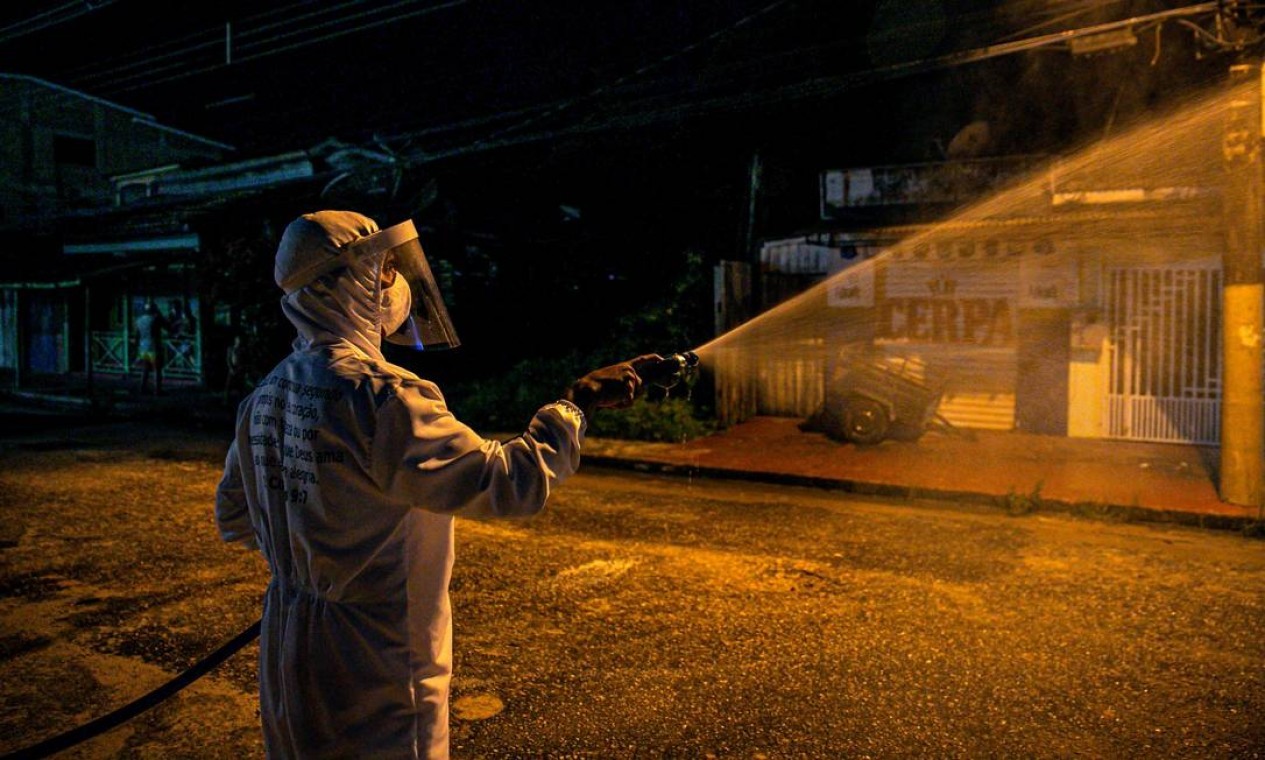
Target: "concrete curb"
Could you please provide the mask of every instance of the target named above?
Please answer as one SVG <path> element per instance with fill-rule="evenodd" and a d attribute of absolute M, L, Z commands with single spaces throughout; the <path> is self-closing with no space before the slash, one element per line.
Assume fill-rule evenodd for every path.
<path fill-rule="evenodd" d="M 0 390 L 0 401 L 23 406 L 35 414 L 76 415 L 86 420 L 115 421 L 144 418 L 176 424 L 189 423 L 200 425 L 230 426 L 235 417 L 236 405 L 222 406 L 217 394 L 180 395 L 176 394 L 147 398 L 113 397 L 107 394 L 92 396 L 76 395 L 21 389 Z"/>
<path fill-rule="evenodd" d="M 1012 517 L 1051 512 L 1107 522 L 1149 522 L 1242 532 L 1246 535 L 1262 538 L 1261 522 L 1253 518 L 1150 508 L 1134 505 L 1075 502 L 1041 497 L 1035 505 L 1022 495 L 1000 495 L 971 491 L 929 488 L 767 471 L 757 471 L 675 464 L 642 459 L 604 455 L 585 455 L 581 461 L 592 466 L 668 475 L 754 482 L 835 490 L 853 494 L 912 500 L 919 499 L 973 504 L 996 507 Z"/>
<path fill-rule="evenodd" d="M 1140 522 L 1170 524 L 1240 532 L 1250 536 L 1265 537 L 1265 521 L 1247 515 L 1230 515 L 1147 507 L 1134 504 L 1083 502 L 1011 492 L 1006 494 L 916 486 L 843 478 L 835 478 L 782 472 L 681 464 L 638 456 L 634 453 L 619 455 L 594 453 L 583 455 L 583 462 L 591 466 L 668 475 L 754 482 L 831 490 L 860 495 L 909 500 L 926 500 L 972 504 L 996 508 L 1011 516 L 1043 513 L 1056 513 L 1108 522 Z M 143 415 L 172 422 L 230 428 L 235 410 L 212 404 L 189 405 L 190 399 L 173 396 L 144 399 L 106 399 L 15 389 L 0 390 L 0 398 L 31 405 L 52 413 L 90 415 L 103 420 L 132 418 Z"/>
<path fill-rule="evenodd" d="M 17 402 L 28 403 L 49 410 L 70 410 L 77 411 L 90 410 L 98 406 L 94 400 L 88 397 L 45 393 L 18 389 L 4 391 L 3 398 Z"/>

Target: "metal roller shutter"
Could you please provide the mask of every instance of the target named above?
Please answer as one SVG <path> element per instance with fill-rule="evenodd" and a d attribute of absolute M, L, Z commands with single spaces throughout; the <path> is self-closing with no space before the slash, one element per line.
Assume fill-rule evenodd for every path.
<path fill-rule="evenodd" d="M 878 317 L 877 344 L 888 356 L 912 358 L 922 362 L 945 382 L 945 393 L 939 412 L 952 423 L 963 427 L 1006 430 L 1014 428 L 1017 367 L 1015 340 L 1019 281 L 1018 261 L 913 260 L 893 260 L 886 265 L 877 310 Z"/>

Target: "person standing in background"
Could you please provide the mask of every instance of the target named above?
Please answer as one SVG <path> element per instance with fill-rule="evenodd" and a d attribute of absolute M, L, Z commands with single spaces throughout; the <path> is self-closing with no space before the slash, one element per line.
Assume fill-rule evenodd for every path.
<path fill-rule="evenodd" d="M 224 400 L 226 404 L 230 403 L 234 395 L 245 390 L 245 361 L 243 340 L 240 333 L 234 333 L 226 350 L 225 361 L 226 371 L 224 389 Z"/>
<path fill-rule="evenodd" d="M 139 389 L 141 394 L 149 394 L 149 379 L 152 372 L 154 379 L 153 394 L 158 395 L 162 394 L 163 362 L 163 331 L 166 325 L 166 321 L 153 301 L 148 301 L 143 312 L 136 322 L 138 358 L 142 368 L 142 376 Z"/>

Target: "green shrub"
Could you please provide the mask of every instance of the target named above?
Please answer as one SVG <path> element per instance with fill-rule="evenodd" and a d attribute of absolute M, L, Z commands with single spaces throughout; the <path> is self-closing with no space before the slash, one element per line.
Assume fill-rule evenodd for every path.
<path fill-rule="evenodd" d="M 1013 485 L 1002 500 L 1002 505 L 1010 516 L 1021 516 L 1040 510 L 1042 506 L 1042 498 L 1041 493 L 1043 486 L 1043 481 L 1038 481 L 1031 492 L 1026 494 L 1016 492 Z"/>
<path fill-rule="evenodd" d="M 679 442 L 709 434 L 715 429 L 714 423 L 696 418 L 694 407 L 688 398 L 678 396 L 657 400 L 652 400 L 642 396 L 628 409 L 614 410 L 602 410 L 591 423 L 588 434 L 592 436 L 657 441 Z"/>
<path fill-rule="evenodd" d="M 581 362 L 575 355 L 552 359 L 527 359 L 519 362 L 500 375 L 454 385 L 445 391 L 451 407 L 460 419 L 477 428 L 489 431 L 508 432 L 522 429 L 541 405 L 558 398 L 571 383 L 589 369 L 580 370 Z"/>
<path fill-rule="evenodd" d="M 520 362 L 501 376 L 467 383 L 455 387 L 448 394 L 450 405 L 459 418 L 481 430 L 500 432 L 519 431 L 542 404 L 559 397 L 572 381 L 593 366 L 575 355 L 553 360 L 533 359 Z M 655 441 L 682 441 L 706 435 L 715 429 L 714 423 L 699 417 L 683 382 L 665 398 L 661 389 L 651 388 L 627 409 L 603 409 L 591 420 L 588 434 L 592 436 Z"/>
<path fill-rule="evenodd" d="M 662 292 L 647 295 L 647 304 L 617 319 L 602 346 L 588 351 L 575 351 L 562 357 L 532 358 L 519 361 L 501 375 L 444 386 L 445 393 L 456 416 L 480 430 L 499 432 L 521 431 L 538 407 L 560 396 L 573 380 L 594 369 L 646 353 L 683 351 L 697 346 L 710 330 L 710 271 L 699 252 L 686 251 L 680 271 L 665 279 Z M 679 441 L 708 434 L 716 426 L 706 419 L 709 411 L 707 399 L 692 400 L 684 383 L 665 398 L 661 390 L 651 389 L 627 410 L 603 410 L 591 421 L 590 434 L 596 436 L 661 441 Z"/>

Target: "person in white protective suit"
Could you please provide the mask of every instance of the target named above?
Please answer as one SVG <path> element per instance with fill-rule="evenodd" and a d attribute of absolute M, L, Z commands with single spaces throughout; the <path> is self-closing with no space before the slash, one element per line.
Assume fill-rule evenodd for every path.
<path fill-rule="evenodd" d="M 274 276 L 283 291 L 282 310 L 299 331 L 293 350 L 239 406 L 236 433 L 217 492 L 216 515 L 221 537 L 261 549 L 273 574 L 265 596 L 259 663 L 260 712 L 269 757 L 447 758 L 452 635 L 448 588 L 453 563 L 453 516 L 525 516 L 541 511 L 552 489 L 576 470 L 588 416 L 597 408 L 630 404 L 640 384 L 636 369 L 651 356 L 597 370 L 578 380 L 558 401 L 541 406 L 523 434 L 505 443 L 484 439 L 451 415 L 437 386 L 385 360 L 381 348 L 383 338 L 426 348 L 448 347 L 457 341 L 410 221 L 380 231 L 373 220 L 354 212 L 322 211 L 300 217 L 288 226 L 278 248 Z"/>

